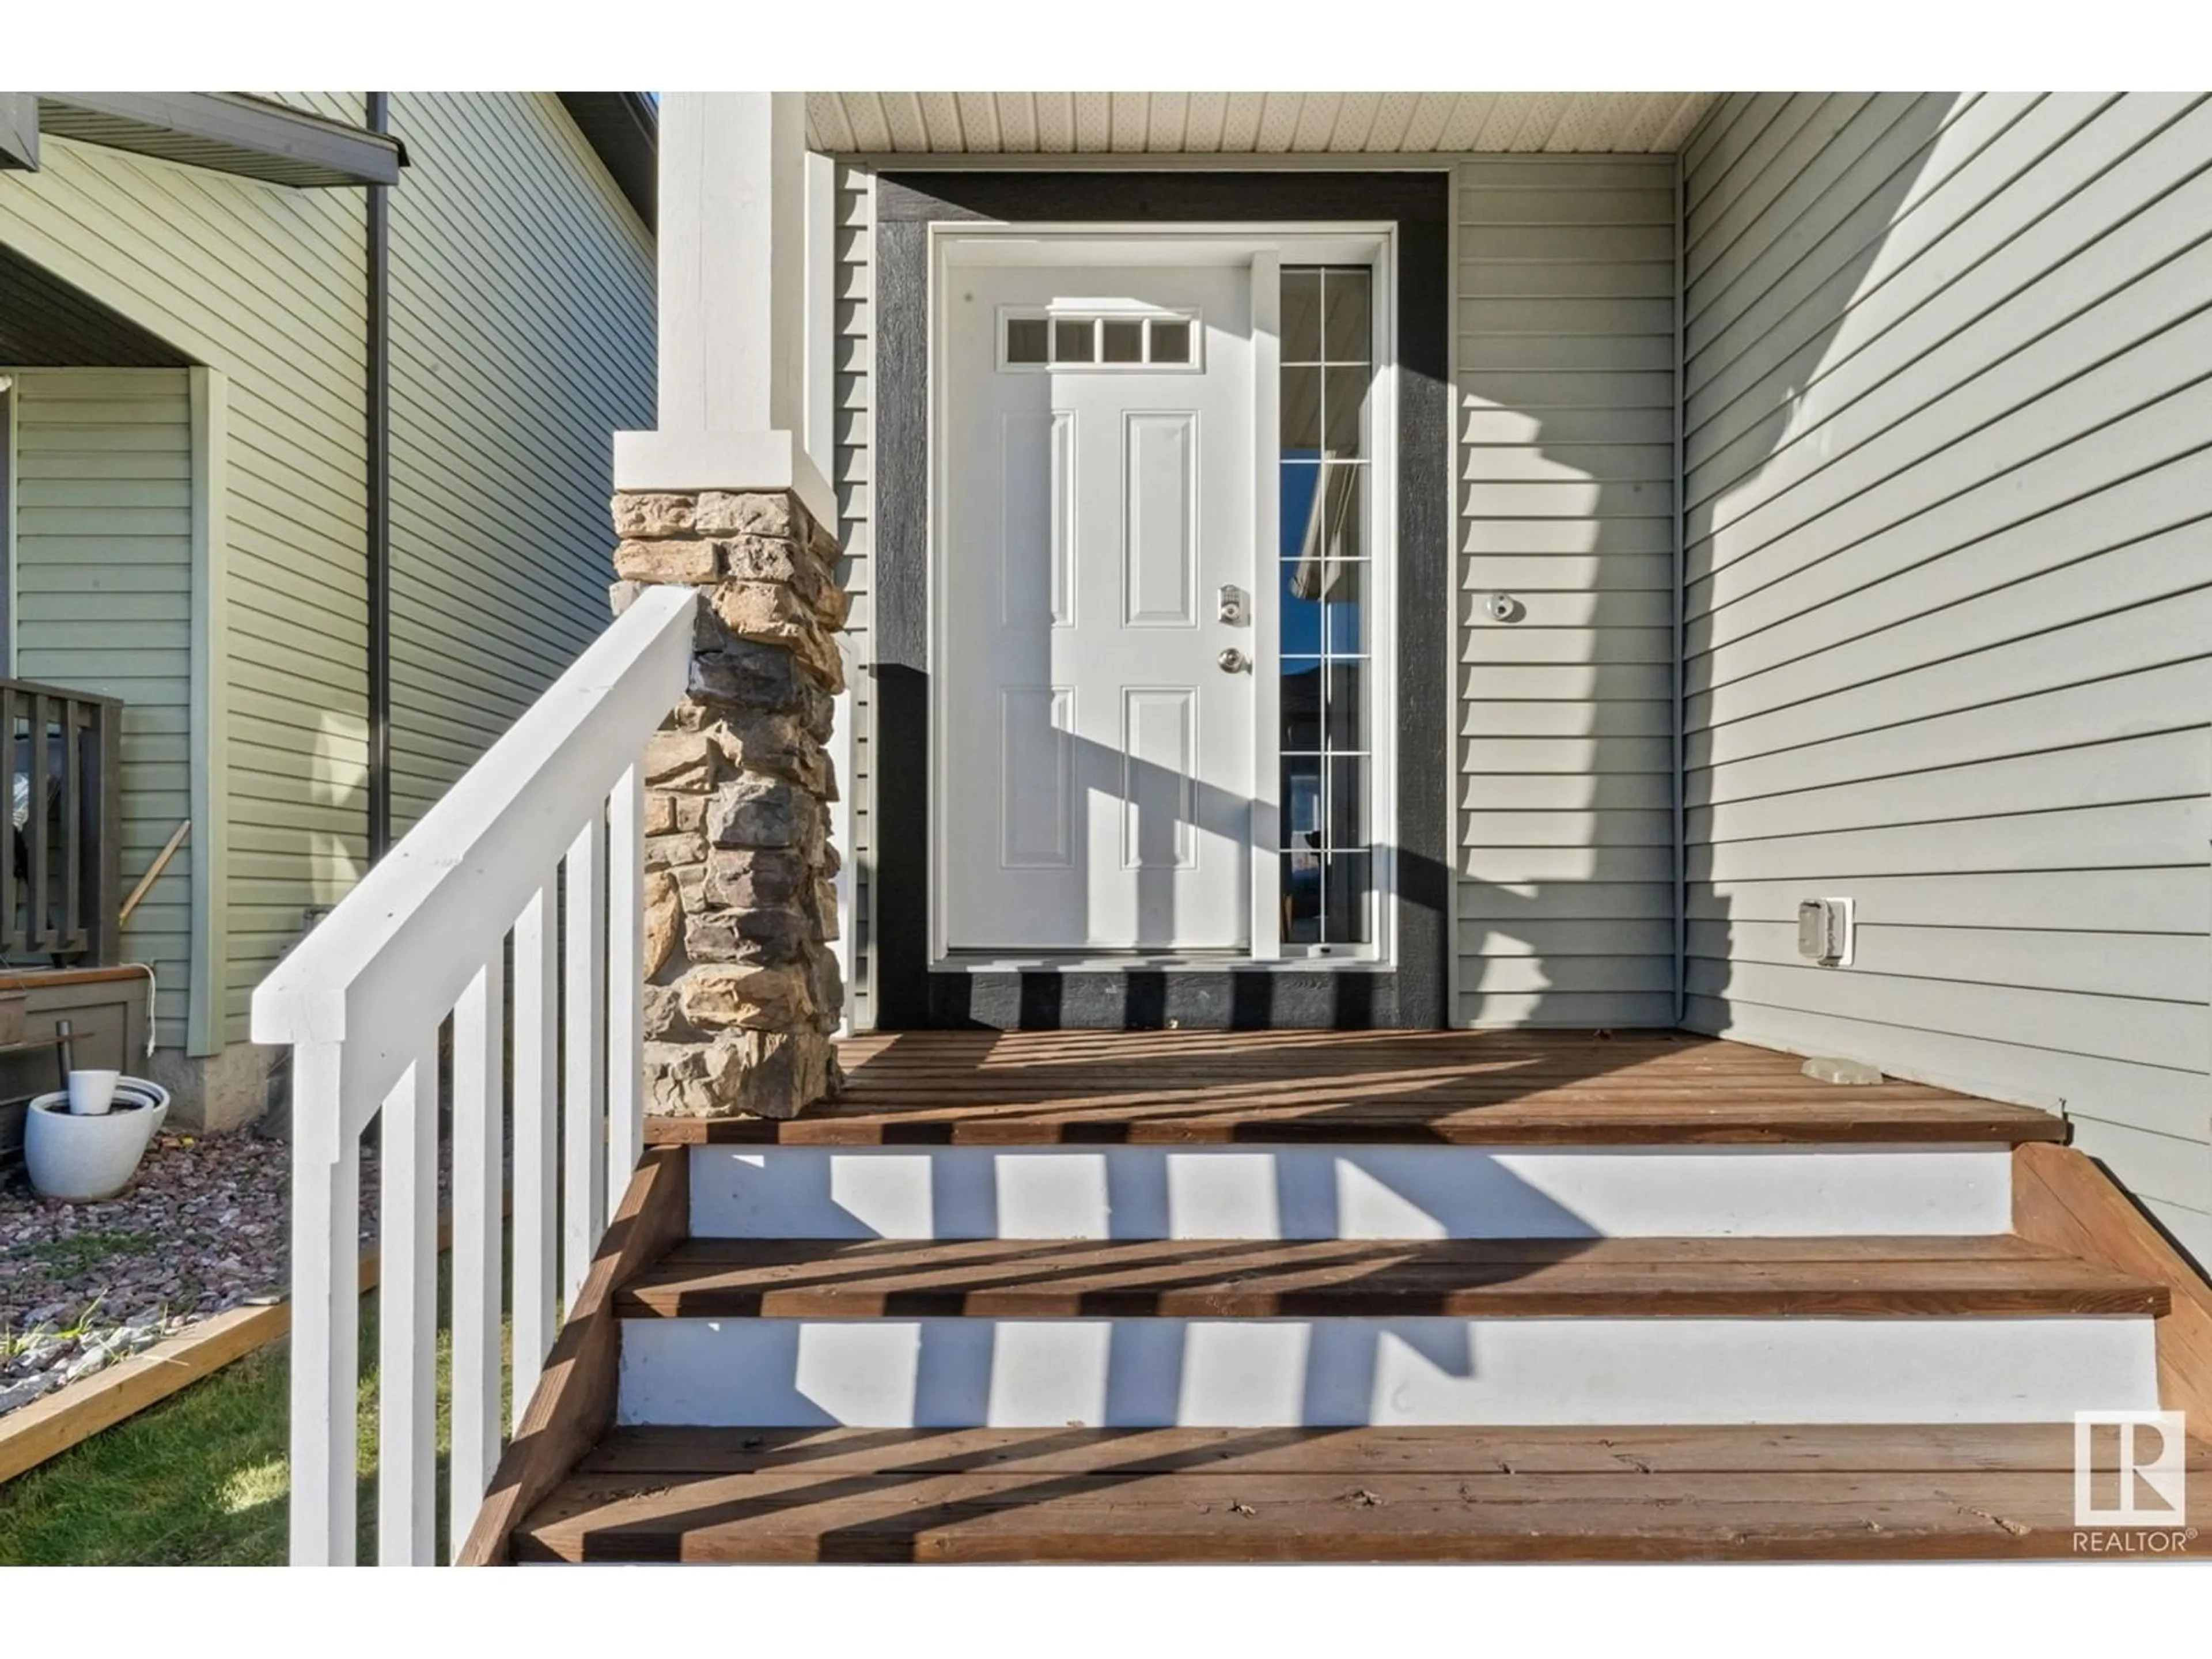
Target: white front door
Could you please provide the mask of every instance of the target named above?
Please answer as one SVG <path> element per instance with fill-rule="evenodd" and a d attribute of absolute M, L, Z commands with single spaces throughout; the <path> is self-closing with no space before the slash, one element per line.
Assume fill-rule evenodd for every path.
<path fill-rule="evenodd" d="M 1255 717 L 1253 617 L 1255 477 L 1251 266 L 969 266 L 947 270 L 939 371 L 942 503 L 938 567 L 941 939 L 954 951 L 1241 951 L 1249 941 Z"/>

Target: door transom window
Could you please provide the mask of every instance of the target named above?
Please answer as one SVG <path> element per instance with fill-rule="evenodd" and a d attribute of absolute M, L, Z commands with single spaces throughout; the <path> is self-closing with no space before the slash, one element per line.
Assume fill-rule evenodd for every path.
<path fill-rule="evenodd" d="M 1042 309 L 1030 311 L 1005 308 L 999 313 L 1000 371 L 1201 371 L 1202 320 L 1195 311 L 1133 315 L 1125 313 L 1085 313 Z"/>

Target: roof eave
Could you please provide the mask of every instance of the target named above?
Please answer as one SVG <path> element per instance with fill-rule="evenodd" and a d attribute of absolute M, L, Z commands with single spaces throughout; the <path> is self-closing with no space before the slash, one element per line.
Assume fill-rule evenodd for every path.
<path fill-rule="evenodd" d="M 398 140 L 288 105 L 237 93 L 137 93 L 48 92 L 37 94 L 41 133 L 104 146 L 295 188 L 328 188 L 397 184 L 405 159 Z"/>
<path fill-rule="evenodd" d="M 658 110 L 650 98 L 639 92 L 562 92 L 556 94 L 649 232 L 657 227 Z"/>

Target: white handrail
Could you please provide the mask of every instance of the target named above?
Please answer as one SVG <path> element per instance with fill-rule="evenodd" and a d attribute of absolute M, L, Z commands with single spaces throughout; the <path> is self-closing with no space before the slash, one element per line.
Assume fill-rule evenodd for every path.
<path fill-rule="evenodd" d="M 570 809 L 585 799 L 604 800 L 685 687 L 695 595 L 682 586 L 647 588 L 257 988 L 251 1009 L 253 1041 L 270 1043 L 346 1042 L 348 1129 L 356 1133 L 414 1056 L 384 1039 L 444 1018 L 479 965 L 453 950 L 454 935 L 507 929 L 581 825 Z"/>
<path fill-rule="evenodd" d="M 514 1412 L 525 1410 L 558 1321 L 635 1165 L 641 1141 L 642 748 L 685 690 L 696 600 L 690 588 L 657 586 L 645 591 L 256 989 L 252 1038 L 291 1046 L 294 1151 L 291 1559 L 297 1564 L 354 1561 L 361 1134 L 380 1110 L 379 1551 L 383 1563 L 428 1563 L 435 1558 L 434 1469 L 440 1029 L 453 1017 L 453 1443 L 450 1546 L 460 1546 L 498 1458 L 505 1049 L 513 1053 Z M 509 1003 L 505 966 L 508 936 L 514 936 L 514 998 Z"/>

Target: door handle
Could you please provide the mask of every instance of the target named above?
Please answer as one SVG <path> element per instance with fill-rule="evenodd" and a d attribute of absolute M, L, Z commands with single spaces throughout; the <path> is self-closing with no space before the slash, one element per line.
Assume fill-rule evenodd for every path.
<path fill-rule="evenodd" d="M 1217 661 L 1222 672 L 1232 674 L 1245 672 L 1250 665 L 1249 659 L 1242 650 L 1233 647 L 1223 649 L 1218 655 Z"/>

